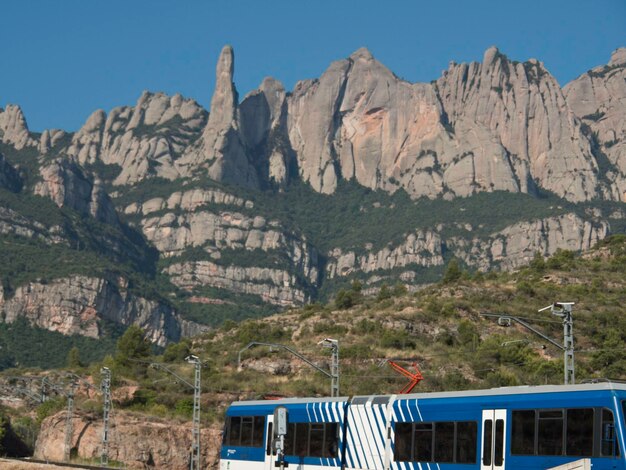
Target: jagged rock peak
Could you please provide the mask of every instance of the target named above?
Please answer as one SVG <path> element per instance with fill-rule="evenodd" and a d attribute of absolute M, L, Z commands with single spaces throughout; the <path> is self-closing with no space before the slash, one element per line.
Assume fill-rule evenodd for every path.
<path fill-rule="evenodd" d="M 265 77 L 260 85 L 259 89 L 265 93 L 269 92 L 278 91 L 284 91 L 284 86 L 281 81 L 276 79 L 273 77 Z"/>
<path fill-rule="evenodd" d="M 610 62 L 609 60 L 609 65 L 619 65 L 626 64 L 626 47 L 621 47 L 612 52 Z"/>
<path fill-rule="evenodd" d="M 373 56 L 369 50 L 365 47 L 361 47 L 352 54 L 350 55 L 350 59 L 354 60 L 363 59 L 368 61 L 375 60 Z"/>
<path fill-rule="evenodd" d="M 12 144 L 18 150 L 28 146 L 33 146 L 38 145 L 36 141 L 30 137 L 25 117 L 20 107 L 17 105 L 8 104 L 4 110 L 0 110 L 0 138 L 3 142 Z"/>
<path fill-rule="evenodd" d="M 494 63 L 497 58 L 501 56 L 501 54 L 499 50 L 496 46 L 490 46 L 485 52 L 483 58 L 483 65 L 487 67 Z"/>
<path fill-rule="evenodd" d="M 81 129 L 81 131 L 86 132 L 92 132 L 97 130 L 101 128 L 105 124 L 106 120 L 106 115 L 105 111 L 101 109 L 98 109 L 90 115 Z"/>

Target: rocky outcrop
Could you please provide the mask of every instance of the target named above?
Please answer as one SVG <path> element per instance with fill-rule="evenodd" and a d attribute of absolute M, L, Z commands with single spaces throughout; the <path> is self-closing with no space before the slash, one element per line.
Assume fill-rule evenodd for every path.
<path fill-rule="evenodd" d="M 556 81 L 539 61 L 533 59 L 523 63 L 512 62 L 493 47 L 486 51 L 482 63 L 460 64 L 451 63 L 449 68 L 436 83 L 437 92 L 441 100 L 448 119 L 452 126 L 485 133 L 505 150 L 499 157 L 523 190 L 529 180 L 569 200 L 580 201 L 592 199 L 598 194 L 596 171 L 597 165 L 591 153 L 590 145 Z"/>
<path fill-rule="evenodd" d="M 99 278 L 83 276 L 74 276 L 45 282 L 31 282 L 16 288 L 10 297 L 4 294 L 0 286 L 0 312 L 5 322 L 11 323 L 21 317 L 25 318 L 33 325 L 67 335 L 78 334 L 98 339 L 102 333 L 100 320 L 107 320 L 126 326 L 136 324 L 144 330 L 148 339 L 159 345 L 164 345 L 171 341 L 177 341 L 184 336 L 191 336 L 203 331 L 203 327 L 182 319 L 168 306 L 161 303 L 136 296 L 128 291 L 127 281 L 120 278 L 115 282 Z"/>
<path fill-rule="evenodd" d="M 170 421 L 160 421 L 121 411 L 116 411 L 109 433 L 109 459 L 123 463 L 126 467 L 139 469 L 152 468 L 175 470 L 185 470 L 189 468 L 188 458 L 191 445 L 191 437 L 190 424 L 186 423 L 177 424 Z M 102 423 L 100 417 L 75 413 L 72 422 L 72 447 L 79 458 L 99 460 L 101 453 Z M 66 413 L 63 411 L 47 418 L 42 422 L 41 429 L 36 442 L 34 458 L 53 461 L 63 461 L 64 453 Z M 216 426 L 201 429 L 201 452 L 202 468 L 217 468 L 221 434 L 221 429 Z"/>
<path fill-rule="evenodd" d="M 147 239 L 153 243 L 164 256 L 178 256 L 190 248 L 201 247 L 215 259 L 221 258 L 220 250 L 244 250 L 249 251 L 260 250 L 264 252 L 278 251 L 287 256 L 291 264 L 302 275 L 313 283 L 317 283 L 318 271 L 317 252 L 304 241 L 292 234 L 282 231 L 277 221 L 268 221 L 260 216 L 252 217 L 236 212 L 227 211 L 219 212 L 212 212 L 205 210 L 199 210 L 195 212 L 177 215 L 171 211 L 161 216 L 147 217 L 141 220 L 142 230 Z"/>
<path fill-rule="evenodd" d="M 10 144 L 19 150 L 29 147 L 36 146 L 37 142 L 31 137 L 24 116 L 20 107 L 15 105 L 7 105 L 6 109 L 0 108 L 0 140 L 4 143 Z"/>
<path fill-rule="evenodd" d="M 442 225 L 438 227 L 438 231 L 419 231 L 410 235 L 398 246 L 389 246 L 375 252 L 366 249 L 364 253 L 358 255 L 353 251 L 344 252 L 338 248 L 329 253 L 325 273 L 327 277 L 348 276 L 358 273 L 377 273 L 399 268 L 443 266 L 444 262 L 443 251 L 447 251 L 470 267 L 485 271 L 497 267 L 503 270 L 512 270 L 529 263 L 537 252 L 546 257 L 554 254 L 557 250 L 584 251 L 588 250 L 609 234 L 609 225 L 601 220 L 586 220 L 575 214 L 571 213 L 560 216 L 521 222 L 511 225 L 500 231 L 481 237 L 473 236 L 471 225 L 455 227 L 466 234 L 446 238 L 439 234 L 447 228 Z M 399 274 L 408 282 L 415 282 L 415 275 L 411 275 L 410 270 Z"/>
<path fill-rule="evenodd" d="M 66 139 L 71 137 L 71 135 L 62 130 L 58 129 L 47 129 L 42 132 L 39 143 L 39 153 L 43 155 L 47 154 L 56 147 L 61 145 Z"/>
<path fill-rule="evenodd" d="M 339 276 L 346 276 L 356 272 L 368 273 L 379 270 L 388 270 L 413 265 L 427 267 L 442 266 L 444 262 L 442 252 L 443 246 L 441 237 L 438 233 L 430 231 L 416 231 L 405 239 L 403 243 L 395 247 L 389 246 L 375 252 L 368 252 L 358 255 L 351 251 L 345 253 L 340 249 L 333 250 L 328 256 L 329 260 L 326 266 L 326 274 L 330 279 Z"/>
<path fill-rule="evenodd" d="M 211 102 L 211 112 L 206 125 L 198 142 L 190 148 L 177 164 L 182 174 L 189 175 L 196 173 L 200 168 L 208 171 L 209 177 L 215 180 L 253 188 L 259 187 L 259 181 L 256 172 L 249 159 L 239 130 L 238 107 L 238 94 L 233 83 L 234 65 L 234 54 L 231 46 L 225 46 L 222 50 L 217 64 L 215 89 Z"/>
<path fill-rule="evenodd" d="M 182 192 L 174 192 L 167 198 L 153 198 L 143 202 L 136 202 L 131 204 L 124 209 L 124 213 L 130 215 L 140 214 L 145 215 L 168 210 L 171 211 L 186 211 L 193 212 L 200 208 L 211 205 L 243 207 L 251 210 L 254 206 L 253 202 L 220 190 L 204 189 L 194 189 Z"/>
<path fill-rule="evenodd" d="M 227 289 L 234 292 L 259 296 L 263 301 L 271 304 L 288 307 L 305 303 L 308 299 L 308 295 L 299 288 L 298 277 L 286 270 L 257 267 L 221 266 L 211 261 L 196 261 L 194 262 L 175 263 L 165 269 L 165 273 L 169 275 L 173 283 L 186 290 L 192 290 L 196 287 L 207 286 Z"/>
<path fill-rule="evenodd" d="M 626 202 L 626 52 L 626 48 L 620 48 L 613 52 L 610 62 L 606 65 L 597 67 L 582 75 L 563 88 L 569 105 L 588 127 L 599 148 L 597 150 L 606 155 L 612 168 L 605 168 L 607 178 L 615 184 L 608 197 Z"/>
<path fill-rule="evenodd" d="M 462 260 L 468 265 L 485 271 L 496 266 L 504 270 L 512 270 L 530 262 L 537 252 L 546 257 L 552 255 L 559 249 L 563 250 L 580 251 L 588 250 L 609 234 L 609 228 L 607 222 L 585 220 L 575 214 L 570 214 L 514 224 L 484 239 L 454 237 L 446 241 L 448 247 L 456 257 Z"/>
<path fill-rule="evenodd" d="M 241 133 L 262 181 L 277 187 L 284 187 L 289 181 L 291 171 L 294 164 L 293 157 L 293 151 L 287 138 L 287 109 L 286 92 L 281 82 L 269 77 L 264 79 L 259 89 L 248 94 L 243 101 L 240 108 L 240 121 Z"/>
<path fill-rule="evenodd" d="M 160 177 L 168 179 L 174 179 L 180 176 L 175 162 L 199 135 L 206 122 L 207 113 L 194 100 L 186 99 L 179 94 L 169 97 L 162 93 L 152 93 L 144 92 L 134 107 L 127 106 L 115 108 L 107 116 L 103 110 L 96 110 L 88 119 L 85 124 L 73 137 L 70 145 L 64 152 L 82 165 L 101 163 L 108 165 L 115 165 L 119 172 L 114 178 L 114 184 L 118 185 L 133 184 L 150 177 Z"/>
<path fill-rule="evenodd" d="M 66 239 L 63 232 L 63 228 L 57 225 L 49 227 L 37 221 L 24 217 L 19 213 L 9 208 L 0 206 L 0 235 L 8 235 L 28 238 L 29 239 L 35 239 L 50 244 L 66 243 Z"/>
<path fill-rule="evenodd" d="M 115 209 L 103 187 L 102 182 L 97 178 L 92 181 L 76 163 L 66 159 L 56 159 L 56 160 L 40 168 L 41 182 L 37 183 L 34 189 L 34 194 L 50 198 L 59 207 L 68 207 L 83 215 L 90 216 L 102 222 L 117 226 L 118 221 Z"/>

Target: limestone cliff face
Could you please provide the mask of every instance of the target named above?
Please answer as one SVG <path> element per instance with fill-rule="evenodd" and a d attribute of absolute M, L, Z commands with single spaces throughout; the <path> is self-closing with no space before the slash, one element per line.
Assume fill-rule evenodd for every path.
<path fill-rule="evenodd" d="M 113 424 L 110 430 L 109 459 L 124 463 L 126 467 L 139 469 L 152 468 L 175 470 L 185 470 L 189 468 L 188 458 L 191 445 L 191 437 L 190 424 L 186 423 L 176 424 L 169 421 L 148 420 L 144 417 L 116 410 L 113 420 Z M 72 447 L 79 458 L 99 460 L 101 451 L 102 421 L 98 417 L 76 413 L 73 419 Z M 66 415 L 64 411 L 44 419 L 36 443 L 34 457 L 39 460 L 63 461 Z M 202 429 L 201 438 L 202 468 L 216 468 L 219 457 L 219 447 L 221 443 L 221 430 L 216 426 Z"/>
<path fill-rule="evenodd" d="M 597 165 L 592 155 L 589 141 L 582 133 L 580 123 L 568 105 L 558 84 L 541 63 L 533 59 L 523 63 L 512 62 L 493 47 L 486 51 L 482 63 L 460 64 L 451 63 L 450 67 L 436 83 L 437 91 L 451 126 L 460 128 L 461 133 L 478 132 L 494 140 L 503 150 L 500 156 L 491 155 L 494 160 L 499 159 L 507 170 L 509 178 L 519 186 L 519 190 L 527 193 L 529 181 L 572 201 L 580 201 L 592 199 L 598 195 Z"/>
<path fill-rule="evenodd" d="M 454 237 L 447 241 L 448 246 L 454 255 L 469 265 L 485 271 L 496 265 L 504 270 L 512 270 L 530 262 L 537 252 L 544 256 L 552 255 L 559 249 L 563 250 L 580 251 L 588 250 L 608 235 L 609 228 L 607 223 L 599 220 L 595 221 L 585 220 L 575 214 L 570 213 L 557 217 L 546 218 L 533 221 L 516 223 L 484 239 Z"/>
<path fill-rule="evenodd" d="M 564 91 L 568 103 L 571 108 L 589 128 L 597 142 L 600 151 L 606 155 L 612 167 L 607 169 L 607 176 L 610 181 L 615 183 L 608 198 L 626 201 L 626 48 L 621 48 L 614 51 L 608 64 L 592 69 L 564 87 Z"/>
<path fill-rule="evenodd" d="M 482 64 L 453 64 L 435 84 L 409 83 L 401 80 L 379 62 L 365 49 L 360 49 L 345 60 L 337 61 L 318 79 L 299 82 L 292 93 L 286 97 L 281 85 L 272 79 L 265 80 L 259 90 L 251 93 L 237 110 L 230 99 L 234 92 L 229 73 L 217 88 L 214 97 L 221 104 L 227 96 L 229 101 L 221 108 L 213 108 L 211 120 L 224 126 L 222 133 L 238 144 L 233 155 L 248 172 L 248 162 L 255 159 L 258 174 L 269 181 L 284 183 L 293 164 L 300 177 L 317 191 L 328 194 L 333 193 L 340 178 L 354 179 L 363 186 L 393 192 L 401 187 L 414 197 L 466 196 L 483 191 L 533 192 L 537 185 L 572 201 L 588 200 L 598 196 L 597 165 L 587 136 L 582 133 L 580 123 L 568 105 L 558 84 L 540 62 L 515 63 L 491 47 L 486 53 Z M 231 66 L 230 52 L 225 63 Z"/>
<path fill-rule="evenodd" d="M 461 236 L 444 237 L 438 231 L 421 231 L 408 235 L 404 241 L 396 246 L 389 246 L 377 251 L 368 250 L 358 255 L 352 251 L 343 253 L 339 248 L 329 253 L 329 260 L 326 267 L 326 275 L 330 278 L 349 275 L 360 272 L 367 273 L 383 273 L 387 270 L 414 266 L 425 267 L 442 266 L 444 263 L 443 252 L 447 250 L 455 257 L 461 260 L 468 266 L 484 271 L 496 266 L 504 270 L 512 270 L 529 263 L 537 252 L 546 257 L 552 255 L 558 250 L 583 251 L 588 250 L 609 234 L 609 225 L 601 220 L 586 220 L 573 213 L 516 223 L 486 236 L 472 236 L 472 226 L 460 227 L 465 233 Z M 405 273 L 410 281 L 414 277 Z M 438 228 L 442 231 L 446 228 L 442 226 Z"/>
<path fill-rule="evenodd" d="M 352 251 L 344 253 L 341 249 L 336 249 L 329 253 L 329 261 L 326 267 L 327 277 L 345 276 L 357 272 L 369 273 L 380 270 L 382 271 L 414 265 L 426 267 L 440 266 L 444 264 L 443 253 L 443 242 L 441 237 L 438 233 L 431 231 L 417 231 L 405 239 L 403 243 L 397 246 L 388 246 L 378 251 L 367 250 L 365 254 L 357 255 Z"/>
<path fill-rule="evenodd" d="M 70 160 L 59 158 L 40 168 L 41 181 L 34 187 L 34 194 L 50 198 L 59 207 L 68 207 L 85 216 L 90 216 L 99 221 L 113 225 L 118 225 L 118 220 L 115 208 L 104 188 L 101 181 L 97 178 L 93 180 L 87 176 L 80 166 Z"/>
<path fill-rule="evenodd" d="M 183 256 L 191 249 L 201 248 L 213 261 L 175 262 L 165 271 L 172 279 L 175 284 L 190 290 L 196 287 L 210 286 L 242 293 L 258 295 L 270 303 L 283 306 L 291 306 L 303 303 L 308 297 L 303 290 L 307 286 L 319 285 L 320 263 L 318 251 L 300 236 L 283 228 L 281 222 L 247 214 L 255 208 L 253 202 L 219 190 L 192 189 L 187 191 L 175 192 L 168 198 L 152 198 L 140 204 L 134 203 L 125 208 L 126 214 L 140 217 L 138 224 L 145 236 L 159 251 L 164 258 L 175 258 Z M 254 254 L 252 264 L 239 265 L 220 261 L 225 257 L 238 253 Z M 267 261 L 273 256 L 278 256 L 286 266 L 276 269 Z M 254 266 L 254 261 L 261 263 Z"/>
<path fill-rule="evenodd" d="M 210 261 L 196 261 L 192 262 L 175 263 L 164 270 L 170 277 L 173 283 L 187 290 L 191 290 L 195 287 L 210 286 L 227 289 L 234 292 L 259 296 L 265 302 L 285 307 L 303 304 L 310 299 L 303 290 L 299 289 L 299 283 L 296 275 L 287 270 L 261 267 L 222 266 Z"/>
<path fill-rule="evenodd" d="M 40 282 L 31 282 L 18 288 L 8 297 L 0 286 L 0 312 L 5 322 L 11 323 L 21 317 L 25 318 L 33 325 L 67 335 L 78 334 L 98 339 L 102 333 L 99 321 L 103 319 L 126 326 L 133 324 L 139 325 L 146 333 L 147 338 L 156 344 L 164 345 L 171 341 L 178 341 L 181 337 L 194 335 L 202 331 L 203 327 L 182 319 L 168 306 L 136 296 L 128 292 L 125 279 L 119 279 L 115 282 L 93 277 L 73 276 L 44 283 Z"/>

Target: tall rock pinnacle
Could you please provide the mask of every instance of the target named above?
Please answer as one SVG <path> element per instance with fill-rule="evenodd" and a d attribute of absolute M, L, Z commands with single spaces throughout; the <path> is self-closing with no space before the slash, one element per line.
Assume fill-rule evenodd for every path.
<path fill-rule="evenodd" d="M 221 50 L 216 69 L 216 82 L 208 122 L 197 145 L 190 149 L 177 163 L 182 174 L 188 174 L 198 167 L 208 167 L 208 175 L 215 180 L 250 187 L 258 187 L 259 183 L 256 171 L 248 159 L 239 129 L 238 116 L 238 95 L 233 82 L 234 66 L 234 55 L 232 47 L 228 45 Z"/>
<path fill-rule="evenodd" d="M 214 93 L 211 102 L 211 106 L 208 124 L 205 130 L 205 136 L 211 128 L 218 131 L 226 129 L 233 124 L 236 119 L 236 113 L 238 102 L 238 95 L 233 82 L 234 68 L 234 53 L 231 45 L 226 45 L 222 50 L 219 57 L 216 69 L 216 77 Z"/>

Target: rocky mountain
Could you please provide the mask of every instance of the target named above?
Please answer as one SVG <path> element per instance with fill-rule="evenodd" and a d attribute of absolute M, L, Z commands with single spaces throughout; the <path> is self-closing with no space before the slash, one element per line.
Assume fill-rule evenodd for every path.
<path fill-rule="evenodd" d="M 265 315 L 275 310 L 326 298 L 356 278 L 375 291 L 383 284 L 405 283 L 409 287 L 436 280 L 453 256 L 471 269 L 517 269 L 538 253 L 547 257 L 559 250 L 586 250 L 608 235 L 626 230 L 623 202 L 626 198 L 626 49 L 615 50 L 608 65 L 591 70 L 563 88 L 540 61 L 515 62 L 494 48 L 486 50 L 482 63 L 453 63 L 432 83 L 410 83 L 399 78 L 364 49 L 334 63 L 317 79 L 299 81 L 291 92 L 271 77 L 240 100 L 234 81 L 235 59 L 231 46 L 224 47 L 218 60 L 210 113 L 189 97 L 144 92 L 135 105 L 95 111 L 77 132 L 50 129 L 38 134 L 30 131 L 18 105 L 0 109 L 0 243 L 2 289 L 0 309 L 6 322 L 25 317 L 34 325 L 65 333 L 97 337 L 103 330 L 99 322 L 138 323 L 160 345 L 226 320 Z"/>

